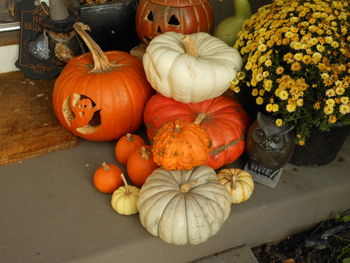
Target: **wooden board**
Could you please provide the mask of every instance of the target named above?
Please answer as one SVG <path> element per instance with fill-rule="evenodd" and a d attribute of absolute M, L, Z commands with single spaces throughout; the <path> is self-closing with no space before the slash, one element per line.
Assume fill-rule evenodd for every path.
<path fill-rule="evenodd" d="M 21 72 L 11 72 L 9 73 L 0 74 L 0 165 L 3 165 L 58 150 L 70 148 L 77 145 L 77 137 L 63 127 L 57 119 L 54 113 L 52 105 L 52 93 L 54 80 L 30 80 L 24 77 Z"/>

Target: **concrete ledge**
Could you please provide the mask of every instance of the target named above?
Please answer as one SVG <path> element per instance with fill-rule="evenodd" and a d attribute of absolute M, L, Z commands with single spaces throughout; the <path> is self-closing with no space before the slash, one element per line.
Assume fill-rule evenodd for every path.
<path fill-rule="evenodd" d="M 204 243 L 196 246 L 187 246 L 181 247 L 169 245 L 149 234 L 141 225 L 137 215 L 127 217 L 119 215 L 113 211 L 110 205 L 110 195 L 102 194 L 96 191 L 92 184 L 92 175 L 97 166 L 104 161 L 115 163 L 114 154 L 114 142 L 102 143 L 80 140 L 77 148 L 52 153 L 16 164 L 0 167 L 0 258 L 3 263 L 78 262 L 134 262 L 187 262 L 245 244 L 251 247 L 268 241 L 281 239 L 286 235 L 294 233 L 348 208 L 350 204 L 350 137 L 339 154 L 345 161 L 335 161 L 327 166 L 316 168 L 304 168 L 288 165 L 285 169 L 280 182 L 275 190 L 258 184 L 252 197 L 248 202 L 232 207 L 231 215 L 217 234 Z"/>

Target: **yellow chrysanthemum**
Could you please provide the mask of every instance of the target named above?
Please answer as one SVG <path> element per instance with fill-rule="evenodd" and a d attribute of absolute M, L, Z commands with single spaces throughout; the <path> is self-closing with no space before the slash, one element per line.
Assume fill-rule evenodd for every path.
<path fill-rule="evenodd" d="M 334 89 L 329 89 L 326 91 L 326 95 L 329 97 L 334 97 L 336 94 Z"/>
<path fill-rule="evenodd" d="M 316 102 L 313 104 L 313 108 L 317 110 L 320 110 L 321 106 L 320 102 Z"/>
<path fill-rule="evenodd" d="M 297 53 L 294 55 L 294 59 L 298 61 L 301 61 L 303 57 L 303 54 L 301 53 Z"/>
<path fill-rule="evenodd" d="M 288 112 L 294 112 L 296 109 L 296 105 L 294 104 L 287 104 L 286 109 Z"/>
<path fill-rule="evenodd" d="M 298 143 L 300 146 L 304 146 L 305 145 L 305 141 L 303 140 L 299 140 Z"/>
<path fill-rule="evenodd" d="M 339 107 L 339 112 L 342 114 L 346 114 L 350 113 L 350 106 L 347 104 L 341 104 Z"/>
<path fill-rule="evenodd" d="M 283 120 L 279 118 L 277 120 L 276 118 L 275 124 L 279 127 L 281 127 L 283 124 Z"/>
<path fill-rule="evenodd" d="M 269 59 L 267 60 L 266 60 L 264 64 L 266 64 L 264 65 L 268 67 L 272 65 L 272 61 Z"/>
<path fill-rule="evenodd" d="M 272 112 L 273 106 L 273 105 L 269 103 L 270 104 L 265 105 L 267 106 L 265 107 L 267 112 Z"/>
<path fill-rule="evenodd" d="M 323 110 L 323 112 L 327 115 L 329 115 L 333 113 L 334 109 L 332 106 L 325 106 Z"/>
<path fill-rule="evenodd" d="M 298 71 L 302 68 L 301 67 L 299 62 L 294 62 L 291 66 L 291 70 L 294 71 Z"/>
<path fill-rule="evenodd" d="M 346 104 L 350 103 L 349 102 L 349 97 L 344 96 L 340 98 L 341 103 Z"/>
<path fill-rule="evenodd" d="M 268 79 L 265 79 L 263 83 L 263 86 L 266 91 L 270 91 L 272 87 L 272 80 Z"/>
<path fill-rule="evenodd" d="M 253 89 L 251 94 L 253 95 L 251 96 L 256 96 L 260 93 L 259 92 L 257 88 L 255 88 Z"/>
<path fill-rule="evenodd" d="M 259 96 L 259 97 L 256 98 L 256 104 L 261 105 L 262 105 L 264 100 L 263 99 L 263 98 Z"/>
<path fill-rule="evenodd" d="M 283 67 L 279 66 L 278 68 L 277 66 L 276 73 L 277 74 L 279 75 L 283 73 L 284 69 Z"/>
<path fill-rule="evenodd" d="M 236 78 L 239 80 L 243 80 L 245 77 L 245 73 L 241 71 L 239 73 L 238 71 Z"/>
<path fill-rule="evenodd" d="M 345 91 L 346 90 L 342 87 L 336 87 L 335 91 L 337 95 L 343 95 Z"/>
<path fill-rule="evenodd" d="M 335 104 L 335 100 L 333 99 L 327 99 L 325 103 L 326 103 L 327 106 L 333 107 Z"/>
<path fill-rule="evenodd" d="M 273 112 L 278 112 L 279 108 L 279 105 L 277 104 L 273 104 L 272 109 Z"/>
<path fill-rule="evenodd" d="M 336 123 L 337 119 L 337 117 L 335 115 L 331 115 L 330 117 L 329 115 L 328 122 L 332 124 Z"/>
<path fill-rule="evenodd" d="M 289 96 L 289 93 L 285 90 L 283 90 L 279 92 L 278 97 L 282 100 L 287 100 Z"/>

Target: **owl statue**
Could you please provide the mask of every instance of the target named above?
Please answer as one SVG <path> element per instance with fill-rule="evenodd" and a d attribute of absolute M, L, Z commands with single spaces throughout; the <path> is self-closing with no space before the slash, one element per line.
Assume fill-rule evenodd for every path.
<path fill-rule="evenodd" d="M 282 167 L 289 162 L 294 151 L 294 145 L 293 126 L 284 125 L 279 128 L 275 123 L 276 118 L 258 112 L 256 121 L 250 126 L 247 134 L 246 145 L 246 152 L 249 159 L 246 168 L 255 174 L 258 178 L 263 180 L 262 184 L 268 184 L 272 183 L 273 188 L 278 182 L 271 182 L 280 176 Z"/>

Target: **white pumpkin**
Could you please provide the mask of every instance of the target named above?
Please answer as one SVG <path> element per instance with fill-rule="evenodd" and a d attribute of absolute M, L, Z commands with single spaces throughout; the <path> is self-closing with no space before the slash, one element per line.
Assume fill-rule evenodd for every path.
<path fill-rule="evenodd" d="M 111 200 L 111 205 L 114 210 L 118 213 L 124 215 L 131 215 L 137 213 L 138 211 L 136 203 L 140 190 L 135 186 L 129 186 L 123 174 L 121 174 L 121 176 L 124 182 L 124 186 L 120 186 L 117 190 L 114 191 Z"/>
<path fill-rule="evenodd" d="M 247 171 L 235 168 L 231 168 L 229 169 L 222 169 L 218 172 L 217 176 L 217 180 L 223 185 L 230 194 L 232 199 L 232 203 L 237 204 L 244 202 L 250 198 L 254 190 L 254 182 L 252 176 Z"/>
<path fill-rule="evenodd" d="M 147 179 L 141 189 L 137 204 L 141 223 L 152 235 L 158 236 L 164 241 L 168 243 L 177 245 L 194 244 L 198 244 L 203 242 L 218 232 L 224 222 L 230 214 L 231 198 L 225 189 L 216 179 L 216 173 L 211 167 L 205 165 L 189 170 L 184 171 L 176 170 L 166 170 L 162 168 L 156 169 Z"/>
<path fill-rule="evenodd" d="M 156 36 L 149 44 L 143 57 L 143 62 L 147 79 L 155 90 L 165 96 L 184 103 L 192 103 L 214 98 L 220 96 L 231 86 L 231 82 L 236 76 L 242 65 L 242 59 L 238 51 L 231 47 L 221 40 L 207 33 L 202 32 L 186 35 L 174 32 L 166 32 L 166 33 Z"/>

